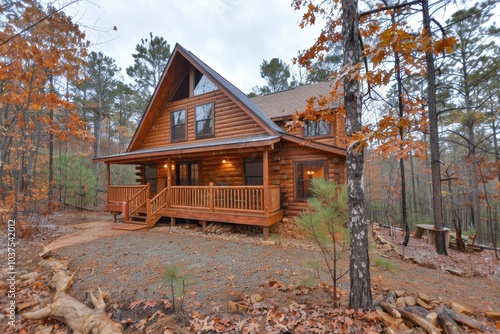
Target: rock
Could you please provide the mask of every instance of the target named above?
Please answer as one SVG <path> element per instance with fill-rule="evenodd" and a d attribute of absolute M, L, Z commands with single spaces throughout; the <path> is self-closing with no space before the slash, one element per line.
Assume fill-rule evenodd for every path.
<path fill-rule="evenodd" d="M 405 297 L 405 302 L 407 306 L 415 306 L 417 303 L 414 296 L 405 296 L 404 299 Z"/>
<path fill-rule="evenodd" d="M 500 312 L 490 311 L 484 312 L 485 316 L 497 321 L 500 321 Z"/>
<path fill-rule="evenodd" d="M 402 319 L 400 318 L 396 318 L 390 314 L 382 311 L 383 310 L 377 309 L 376 311 L 379 319 L 386 327 L 398 330 L 402 324 Z"/>
<path fill-rule="evenodd" d="M 425 317 L 427 321 L 431 323 L 433 326 L 437 326 L 438 318 L 438 317 L 437 313 L 433 312 L 431 312 Z"/>
<path fill-rule="evenodd" d="M 417 298 L 418 298 L 425 302 L 425 303 L 429 303 L 430 302 L 430 298 L 429 297 L 426 293 L 420 292 L 419 291 Z"/>
<path fill-rule="evenodd" d="M 49 249 L 44 245 L 42 245 L 43 248 L 41 253 L 39 253 L 39 256 L 43 259 L 44 259 L 48 258 L 52 256 L 52 251 Z"/>
<path fill-rule="evenodd" d="M 229 301 L 227 306 L 228 312 L 237 312 L 237 311 L 246 313 L 247 311 L 248 313 L 249 308 L 248 306 L 240 303 L 232 302 L 234 301 Z"/>
<path fill-rule="evenodd" d="M 387 252 L 392 250 L 393 249 L 391 245 L 388 243 L 384 244 L 379 248 L 384 252 Z"/>
<path fill-rule="evenodd" d="M 236 312 L 238 310 L 237 305 L 238 304 L 232 301 L 228 301 L 227 308 L 229 312 Z"/>
<path fill-rule="evenodd" d="M 250 296 L 250 300 L 253 305 L 254 303 L 262 301 L 263 299 L 262 295 L 258 294 L 254 294 Z"/>
<path fill-rule="evenodd" d="M 420 298 L 417 298 L 416 301 L 417 304 L 422 307 L 428 310 L 432 309 L 432 307 L 427 303 Z"/>
<path fill-rule="evenodd" d="M 245 313 L 248 312 L 249 308 L 249 306 L 238 303 L 237 306 L 238 311 Z"/>
<path fill-rule="evenodd" d="M 39 278 L 40 276 L 38 272 L 33 272 L 19 276 L 20 279 L 23 280 L 35 280 Z"/>
<path fill-rule="evenodd" d="M 405 295 L 406 293 L 406 291 L 404 290 L 396 290 L 394 291 L 397 297 L 401 297 Z"/>
<path fill-rule="evenodd" d="M 400 297 L 396 299 L 395 306 L 400 309 L 403 309 L 407 306 L 405 301 L 405 297 Z"/>
<path fill-rule="evenodd" d="M 385 244 L 387 244 L 387 242 L 384 237 L 379 234 L 377 234 L 375 238 L 377 242 L 384 245 Z"/>
<path fill-rule="evenodd" d="M 471 310 L 464 306 L 457 303 L 451 302 L 450 305 L 451 308 L 457 312 L 468 316 L 472 315 L 473 313 Z"/>

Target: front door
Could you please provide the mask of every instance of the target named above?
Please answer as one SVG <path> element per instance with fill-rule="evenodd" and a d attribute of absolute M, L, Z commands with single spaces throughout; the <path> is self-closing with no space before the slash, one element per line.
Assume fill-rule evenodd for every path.
<path fill-rule="evenodd" d="M 176 179 L 176 185 L 181 186 L 194 186 L 199 185 L 199 174 L 200 174 L 198 161 L 188 161 L 186 162 L 177 162 L 175 167 Z"/>

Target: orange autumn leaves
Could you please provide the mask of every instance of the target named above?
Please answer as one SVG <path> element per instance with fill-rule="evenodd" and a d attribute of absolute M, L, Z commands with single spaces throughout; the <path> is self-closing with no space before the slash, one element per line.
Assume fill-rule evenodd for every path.
<path fill-rule="evenodd" d="M 425 78 L 425 52 L 430 51 L 436 56 L 452 52 L 457 40 L 451 35 L 432 40 L 424 30 L 409 24 L 406 18 L 420 13 L 410 10 L 410 6 L 398 8 L 386 8 L 381 3 L 367 15 L 359 14 L 360 26 L 359 37 L 362 41 L 364 63 L 356 68 L 344 68 L 336 74 L 331 95 L 326 97 L 322 96 L 310 101 L 306 110 L 296 115 L 295 122 L 302 125 L 304 121 L 324 120 L 330 122 L 340 115 L 344 116 L 345 112 L 343 108 L 338 102 L 343 100 L 342 81 L 357 78 L 362 79 L 365 97 L 381 101 L 380 93 L 374 94 L 374 89 L 378 88 L 382 91 L 395 83 L 395 54 L 398 54 L 400 61 L 399 69 L 404 79 Z M 390 103 L 376 111 L 376 117 L 366 123 L 360 132 L 354 134 L 349 140 L 349 146 L 360 150 L 372 143 L 376 144 L 376 151 L 385 156 L 394 155 L 398 158 L 407 158 L 410 152 L 422 158 L 425 157 L 426 146 L 423 140 L 423 134 L 428 132 L 428 122 L 425 102 L 421 97 L 404 92 L 401 98 L 404 110 L 402 118 L 398 113 L 396 103 Z M 315 24 L 319 17 L 326 20 L 326 24 L 312 47 L 302 52 L 296 61 L 307 66 L 313 58 L 318 57 L 330 50 L 332 44 L 341 40 L 341 1 L 336 1 L 328 4 L 306 0 L 294 0 L 293 5 L 296 10 L 303 8 L 306 12 L 302 18 L 301 27 Z M 325 106 L 333 106 L 331 110 L 325 111 Z M 404 138 L 399 135 L 401 130 Z"/>

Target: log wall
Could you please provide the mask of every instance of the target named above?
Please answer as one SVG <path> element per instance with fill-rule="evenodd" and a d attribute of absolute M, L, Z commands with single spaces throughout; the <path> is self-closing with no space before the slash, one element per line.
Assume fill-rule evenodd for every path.
<path fill-rule="evenodd" d="M 270 156 L 270 176 L 271 184 L 279 184 L 286 203 L 286 210 L 285 215 L 292 217 L 298 214 L 308 207 L 307 201 L 295 199 L 295 165 L 297 162 L 312 161 L 326 161 L 327 177 L 328 180 L 334 180 L 342 184 L 346 183 L 345 159 L 341 157 L 332 154 L 328 154 L 324 152 L 290 143 L 286 143 L 276 147 L 276 149 Z"/>
<path fill-rule="evenodd" d="M 186 109 L 187 117 L 187 135 L 186 142 L 195 140 L 199 142 L 206 140 L 246 136 L 247 135 L 266 134 L 265 130 L 234 102 L 221 91 L 218 90 L 213 92 L 169 103 L 156 115 L 148 134 L 138 149 L 145 149 L 161 147 L 166 147 L 180 143 L 178 142 L 171 143 L 170 126 L 170 112 L 182 109 Z M 195 132 L 195 106 L 212 102 L 214 103 L 214 125 L 215 135 L 204 139 L 196 139 Z"/>

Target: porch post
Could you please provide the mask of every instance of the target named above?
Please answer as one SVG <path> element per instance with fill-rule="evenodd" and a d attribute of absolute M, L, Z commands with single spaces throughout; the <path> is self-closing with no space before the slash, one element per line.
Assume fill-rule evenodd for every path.
<path fill-rule="evenodd" d="M 109 204 L 109 196 L 110 178 L 110 163 L 106 162 L 106 204 Z"/>
<path fill-rule="evenodd" d="M 263 188 L 264 186 L 263 193 L 264 216 L 268 216 L 269 212 L 269 166 L 268 151 L 263 151 Z"/>
<path fill-rule="evenodd" d="M 171 206 L 170 205 L 171 188 L 172 176 L 172 172 L 171 174 L 172 168 L 171 164 L 172 162 L 170 157 L 168 157 L 167 162 L 168 167 L 167 172 L 167 182 L 166 186 L 168 190 L 167 191 L 166 197 L 167 207 Z"/>

